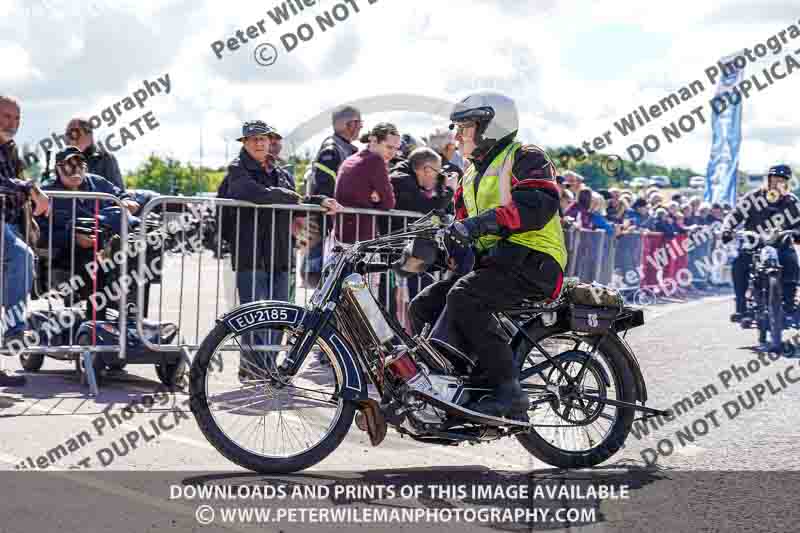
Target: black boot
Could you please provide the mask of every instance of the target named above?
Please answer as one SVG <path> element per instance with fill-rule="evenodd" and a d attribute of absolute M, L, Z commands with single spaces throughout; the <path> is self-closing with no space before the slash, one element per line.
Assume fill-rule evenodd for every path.
<path fill-rule="evenodd" d="M 526 420 L 529 405 L 527 396 L 522 389 L 519 382 L 515 377 L 508 381 L 496 386 L 491 397 L 485 397 L 476 402 L 469 403 L 465 408 L 490 416 L 504 418 L 512 418 L 518 420 Z"/>

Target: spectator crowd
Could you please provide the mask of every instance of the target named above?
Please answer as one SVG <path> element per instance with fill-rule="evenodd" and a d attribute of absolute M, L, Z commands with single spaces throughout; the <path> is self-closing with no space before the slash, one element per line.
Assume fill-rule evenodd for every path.
<path fill-rule="evenodd" d="M 454 132 L 439 128 L 421 140 L 400 131 L 396 125 L 386 122 L 375 124 L 365 132 L 361 112 L 352 106 L 341 106 L 332 113 L 332 132 L 323 141 L 304 178 L 306 190 L 299 194 L 294 174 L 280 157 L 283 136 L 261 119 L 243 123 L 240 152 L 230 164 L 218 192 L 219 197 L 259 204 L 316 204 L 324 207 L 324 213 L 305 214 L 301 211 L 264 212 L 250 208 L 223 208 L 218 215 L 223 229 L 221 237 L 229 243 L 239 304 L 264 299 L 292 299 L 295 249 L 299 249 L 302 283 L 308 288 L 316 287 L 323 264 L 324 243 L 333 236 L 344 244 L 367 239 L 391 230 L 392 219 L 375 213 L 396 210 L 425 213 L 435 209 L 449 210 L 466 164 L 458 151 Z M 3 307 L 20 309 L 18 323 L 4 332 L 3 345 L 21 336 L 26 327 L 25 303 L 32 279 L 32 251 L 38 238 L 27 234 L 21 207 L 30 199 L 34 206 L 32 214 L 46 231 L 52 222 L 52 250 L 75 271 L 75 264 L 92 261 L 96 242 L 86 236 L 71 242 L 72 214 L 63 200 L 50 201 L 46 193 L 59 191 L 106 192 L 120 199 L 133 217 L 142 208 L 135 191 L 127 191 L 115 157 L 96 146 L 91 125 L 85 117 L 73 117 L 66 126 L 65 145 L 56 156 L 56 174 L 40 188 L 24 180 L 14 138 L 19 126 L 22 106 L 13 98 L 0 95 L 0 185 L 6 192 L 3 207 Z M 653 187 L 636 191 L 618 188 L 594 191 L 575 172 L 568 171 L 557 178 L 561 187 L 561 216 L 565 229 L 603 230 L 612 240 L 634 232 L 653 232 L 669 240 L 721 221 L 732 207 L 705 203 L 698 197 L 687 197 L 679 193 L 667 198 L 663 190 Z M 404 281 L 390 275 L 381 276 L 378 296 L 382 304 L 402 318 L 406 303 L 433 280 L 427 273 Z M 239 379 L 248 379 L 248 369 L 266 366 L 269 361 L 243 361 Z M 97 215 L 95 201 L 78 201 L 80 216 Z M 0 385 L 22 385 L 25 380 L 0 373 Z M 340 213 L 343 207 L 370 211 L 362 214 Z M 631 265 L 642 259 L 629 252 Z"/>
<path fill-rule="evenodd" d="M 643 188 L 638 191 L 627 189 L 613 188 L 595 191 L 588 187 L 581 176 L 568 170 L 559 179 L 561 186 L 562 221 L 565 227 L 592 230 L 600 229 L 616 236 L 633 231 L 647 231 L 663 233 L 667 237 L 689 233 L 701 227 L 721 223 L 723 219 L 732 209 L 731 205 L 705 202 L 698 196 L 689 197 L 677 192 L 667 199 L 662 189 L 655 187 Z"/>

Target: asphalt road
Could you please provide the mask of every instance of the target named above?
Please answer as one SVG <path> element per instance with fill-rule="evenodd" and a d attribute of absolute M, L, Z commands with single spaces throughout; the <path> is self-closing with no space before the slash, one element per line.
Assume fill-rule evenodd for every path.
<path fill-rule="evenodd" d="M 782 357 L 774 361 L 757 350 L 755 332 L 739 330 L 726 320 L 732 308 L 732 295 L 722 295 L 680 303 L 656 305 L 646 309 L 646 326 L 631 331 L 626 338 L 637 355 L 648 385 L 649 405 L 662 408 L 678 407 L 679 416 L 671 421 L 635 425 L 637 435 L 629 436 L 625 449 L 588 476 L 612 476 L 619 471 L 650 476 L 654 461 L 661 472 L 800 470 L 797 443 L 800 437 L 795 415 L 800 409 L 800 358 Z M 189 397 L 184 393 L 153 393 L 160 388 L 152 365 L 129 365 L 127 374 L 105 383 L 97 399 L 86 397 L 87 389 L 77 382 L 71 364 L 48 359 L 41 372 L 29 374 L 26 388 L 0 390 L 0 469 L 12 471 L 37 465 L 50 472 L 88 467 L 96 474 L 124 471 L 164 472 L 164 479 L 180 482 L 200 471 L 236 478 L 246 473 L 225 459 L 207 443 L 189 412 L 163 411 L 178 406 Z M 474 446 L 436 447 L 401 438 L 392 429 L 380 447 L 372 447 L 366 434 L 353 426 L 342 445 L 325 460 L 303 474 L 314 477 L 387 479 L 397 475 L 404 479 L 457 479 L 475 483 L 498 475 L 508 476 L 552 473 L 554 469 L 530 456 L 514 439 Z M 213 323 L 216 306 L 216 267 L 207 255 L 204 270 L 183 275 L 195 285 L 184 284 L 182 301 L 177 268 L 168 269 L 162 316 L 175 318 L 180 312 L 183 329 L 200 339 Z M 83 479 L 73 482 L 89 493 L 111 494 L 146 509 L 165 499 L 140 486 L 119 486 L 108 480 L 88 483 Z M 192 522 L 187 510 L 168 501 L 165 508 Z M 20 370 L 19 361 L 6 359 L 6 369 Z M 612 515 L 606 515 L 606 526 L 614 522 Z M 659 485 L 680 484 L 674 479 Z M 131 434 L 139 432 L 134 447 Z M 621 520 L 631 513 L 614 515 Z M 156 310 L 159 297 L 153 295 Z"/>

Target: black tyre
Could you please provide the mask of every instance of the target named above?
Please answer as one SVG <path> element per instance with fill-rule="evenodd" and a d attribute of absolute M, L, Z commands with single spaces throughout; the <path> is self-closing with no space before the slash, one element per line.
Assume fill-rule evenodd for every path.
<path fill-rule="evenodd" d="M 19 356 L 19 361 L 22 366 L 26 371 L 31 372 L 37 372 L 42 369 L 42 365 L 44 364 L 44 354 L 36 353 L 25 353 Z"/>
<path fill-rule="evenodd" d="M 530 432 L 517 435 L 518 440 L 528 452 L 546 463 L 556 467 L 573 469 L 596 466 L 613 456 L 624 444 L 633 423 L 634 409 L 626 407 L 616 407 L 597 401 L 564 399 L 544 392 L 541 386 L 565 386 L 566 378 L 550 364 L 538 372 L 530 373 L 532 365 L 546 360 L 536 349 L 522 359 L 520 379 L 532 402 L 539 401 L 528 413 L 534 427 Z M 585 394 L 633 403 L 638 399 L 632 370 L 623 342 L 615 335 L 610 335 L 600 344 L 594 357 L 589 359 L 588 354 L 599 337 L 584 337 L 561 329 L 532 327 L 528 332 L 551 356 L 561 354 L 559 360 L 566 371 L 573 377 L 577 376 L 584 360 L 588 359 L 584 372 L 581 389 Z M 567 442 L 570 434 L 574 435 L 572 446 Z"/>
<path fill-rule="evenodd" d="M 782 341 L 782 334 L 784 327 L 783 295 L 782 286 L 782 281 L 779 276 L 770 276 L 769 281 L 768 299 L 770 340 L 773 347 L 779 346 Z"/>
<path fill-rule="evenodd" d="M 165 364 L 159 364 L 155 365 L 155 369 L 160 381 L 169 388 L 176 388 L 181 389 L 188 385 L 188 378 L 189 370 L 183 359 L 181 359 L 175 363 Z"/>
<path fill-rule="evenodd" d="M 22 366 L 26 371 L 31 372 L 36 372 L 40 370 L 43 364 L 45 358 L 45 354 L 35 353 L 24 353 L 19 355 L 19 359 Z"/>
<path fill-rule="evenodd" d="M 42 317 L 37 313 L 32 313 L 29 319 L 30 330 L 36 335 L 26 334 L 25 343 L 27 347 L 31 347 L 37 343 L 42 342 L 41 334 L 42 328 Z M 44 363 L 45 355 L 41 353 L 24 353 L 19 356 L 21 366 L 28 372 L 36 372 L 40 370 Z M 39 337 L 35 344 L 33 341 L 35 337 Z M 47 344 L 46 341 L 42 343 Z"/>
<path fill-rule="evenodd" d="M 339 394 L 343 381 L 344 371 L 333 354 L 331 341 L 323 337 L 317 340 L 320 356 L 308 355 L 297 375 L 288 382 L 277 372 L 275 363 L 265 361 L 266 370 L 250 367 L 246 358 L 271 357 L 257 353 L 247 339 L 252 332 L 241 335 L 231 334 L 221 322 L 206 337 L 192 361 L 190 376 L 191 409 L 204 436 L 226 458 L 242 467 L 259 473 L 272 474 L 297 472 L 320 462 L 337 448 L 345 437 L 353 421 L 356 409 L 354 403 L 343 399 Z M 283 334 L 284 349 L 273 357 L 279 362 L 294 339 L 290 329 L 271 330 Z M 286 398 L 288 408 L 265 409 L 260 416 L 252 416 L 252 411 Z M 300 439 L 297 435 L 316 427 L 322 429 L 319 437 Z M 278 428 L 267 433 L 267 420 L 271 420 L 276 413 L 279 418 Z M 222 387 L 233 384 L 233 389 L 225 393 L 214 392 L 217 382 Z M 282 441 L 268 450 L 266 439 Z M 255 445 L 243 441 L 255 432 Z M 310 408 L 322 409 L 323 422 Z M 319 357 L 327 358 L 330 365 L 319 365 Z M 230 422 L 232 416 L 246 420 Z M 260 422 L 253 428 L 253 419 Z M 259 334 L 266 334 L 266 330 L 259 330 Z M 263 433 L 257 432 L 263 425 Z M 293 444 L 301 445 L 295 450 Z M 247 422 L 248 414 L 252 420 Z"/>

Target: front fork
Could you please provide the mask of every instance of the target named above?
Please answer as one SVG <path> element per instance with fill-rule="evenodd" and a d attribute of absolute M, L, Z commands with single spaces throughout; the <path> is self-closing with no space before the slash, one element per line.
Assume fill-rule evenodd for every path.
<path fill-rule="evenodd" d="M 300 339 L 299 342 L 295 342 L 287 357 L 278 369 L 283 375 L 290 376 L 295 376 L 301 367 L 311 350 L 320 334 L 330 321 L 333 315 L 336 306 L 334 302 L 329 302 L 321 312 L 307 313 L 301 325 Z"/>
<path fill-rule="evenodd" d="M 770 310 L 769 293 L 770 279 L 774 277 L 778 279 L 778 281 L 782 286 L 782 267 L 779 265 L 774 265 L 766 268 L 761 272 L 757 273 L 758 279 L 758 294 L 757 299 L 758 303 L 756 311 L 759 321 L 764 320 L 768 327 L 769 321 L 769 314 Z M 780 305 L 783 306 L 783 300 Z"/>

